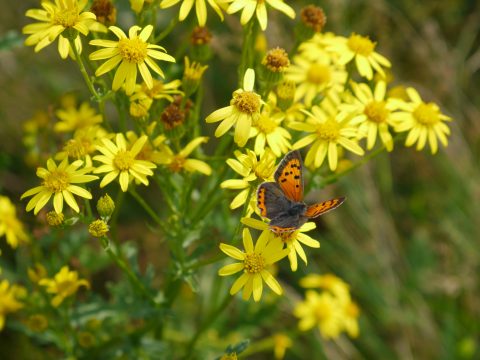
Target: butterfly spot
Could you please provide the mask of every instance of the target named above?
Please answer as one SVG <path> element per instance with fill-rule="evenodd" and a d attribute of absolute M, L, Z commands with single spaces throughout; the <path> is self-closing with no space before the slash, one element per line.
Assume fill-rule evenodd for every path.
<path fill-rule="evenodd" d="M 287 181 L 287 180 L 288 179 L 284 178 L 282 179 L 281 180 L 282 184 L 283 183 Z"/>
<path fill-rule="evenodd" d="M 295 175 L 294 178 L 296 179 L 300 179 L 300 176 L 299 175 Z"/>
<path fill-rule="evenodd" d="M 297 183 L 296 188 L 299 188 L 299 185 Z"/>

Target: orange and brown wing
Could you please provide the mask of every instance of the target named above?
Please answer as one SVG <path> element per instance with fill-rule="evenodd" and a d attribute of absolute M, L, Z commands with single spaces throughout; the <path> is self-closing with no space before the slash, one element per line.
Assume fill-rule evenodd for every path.
<path fill-rule="evenodd" d="M 286 154 L 279 165 L 274 175 L 275 180 L 279 185 L 286 196 L 291 200 L 297 202 L 303 201 L 303 180 L 302 159 L 299 151 L 295 150 Z"/>
<path fill-rule="evenodd" d="M 339 197 L 341 198 L 336 198 L 320 203 L 315 204 L 308 206 L 308 207 L 304 215 L 309 218 L 314 218 L 336 208 L 342 204 L 345 200 L 347 198 L 343 197 Z"/>

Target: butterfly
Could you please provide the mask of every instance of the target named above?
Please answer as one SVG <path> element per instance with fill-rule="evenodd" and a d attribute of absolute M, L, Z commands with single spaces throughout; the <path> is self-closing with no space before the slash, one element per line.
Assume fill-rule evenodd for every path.
<path fill-rule="evenodd" d="M 310 219 L 314 218 L 338 207 L 345 201 L 345 197 L 341 197 L 332 199 L 319 203 L 308 205 L 303 202 L 303 194 L 304 190 L 303 179 L 303 166 L 300 151 L 296 150 L 287 153 L 280 163 L 274 174 L 274 178 L 275 182 L 265 182 L 260 185 L 257 191 L 257 205 L 262 216 L 270 219 L 269 227 L 272 232 L 279 233 L 293 232 L 299 228 Z"/>

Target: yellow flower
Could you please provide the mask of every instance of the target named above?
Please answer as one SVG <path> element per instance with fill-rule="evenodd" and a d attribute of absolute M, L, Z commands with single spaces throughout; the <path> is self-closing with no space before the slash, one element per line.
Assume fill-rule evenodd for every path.
<path fill-rule="evenodd" d="M 161 77 L 165 77 L 163 72 L 153 59 L 171 62 L 175 62 L 174 58 L 166 53 L 165 49 L 158 45 L 148 43 L 147 41 L 153 30 L 153 25 L 147 25 L 143 30 L 138 26 L 132 26 L 129 30 L 129 37 L 119 28 L 115 26 L 110 26 L 109 29 L 118 37 L 119 41 L 105 40 L 98 39 L 90 41 L 90 45 L 105 47 L 105 49 L 98 50 L 90 54 L 90 60 L 100 60 L 109 59 L 96 69 L 95 75 L 100 76 L 113 69 L 120 63 L 113 80 L 112 88 L 115 92 L 124 84 L 127 95 L 131 95 L 134 91 L 137 77 L 137 68 L 146 84 L 150 90 L 153 86 L 153 79 L 148 66 Z M 137 33 L 141 30 L 140 34 Z"/>
<path fill-rule="evenodd" d="M 37 176 L 43 180 L 41 185 L 29 190 L 22 195 L 21 199 L 26 197 L 33 196 L 27 204 L 26 211 L 34 210 L 35 215 L 41 210 L 53 195 L 53 202 L 54 208 L 57 213 L 61 213 L 63 209 L 63 201 L 65 200 L 70 207 L 78 213 L 80 211 L 73 194 L 80 196 L 87 199 L 92 199 L 91 193 L 85 189 L 74 184 L 84 183 L 99 179 L 94 175 L 85 175 L 91 170 L 88 168 L 77 169 L 84 164 L 82 160 L 77 160 L 70 164 L 66 158 L 58 165 L 51 158 L 47 160 L 47 169 L 40 167 L 37 170 Z"/>
<path fill-rule="evenodd" d="M 260 115 L 260 109 L 262 101 L 261 96 L 253 91 L 255 79 L 255 73 L 253 69 L 247 69 L 244 76 L 243 83 L 243 88 L 235 91 L 232 96 L 231 105 L 217 110 L 210 114 L 206 119 L 207 123 L 222 121 L 215 131 L 215 136 L 220 137 L 226 133 L 235 124 L 235 132 L 234 139 L 238 146 L 243 147 L 249 139 L 252 122 L 255 123 Z"/>
<path fill-rule="evenodd" d="M 301 244 L 314 248 L 320 248 L 320 243 L 304 233 L 312 230 L 316 228 L 315 222 L 308 222 L 303 225 L 297 230 L 292 232 L 277 234 L 274 233 L 274 236 L 284 243 L 289 251 L 288 256 L 292 272 L 298 269 L 297 253 L 306 265 L 307 263 L 307 258 Z M 252 218 L 245 217 L 241 219 L 242 223 L 252 228 L 264 231 L 269 230 L 269 226 L 268 223 Z"/>
<path fill-rule="evenodd" d="M 300 286 L 307 288 L 321 288 L 329 291 L 339 298 L 345 300 L 350 298 L 349 291 L 349 285 L 338 277 L 332 274 L 318 275 L 320 274 L 310 274 L 300 279 Z"/>
<path fill-rule="evenodd" d="M 284 358 L 285 356 L 286 349 L 292 347 L 293 343 L 292 339 L 286 335 L 281 333 L 278 333 L 273 335 L 274 345 L 274 353 L 275 359 L 280 360 Z"/>
<path fill-rule="evenodd" d="M 391 116 L 397 121 L 397 126 L 393 129 L 398 132 L 402 132 L 409 131 L 404 145 L 411 146 L 416 142 L 417 143 L 416 150 L 422 150 L 425 146 L 428 139 L 432 155 L 438 151 L 438 146 L 437 137 L 444 146 L 448 146 L 448 141 L 447 136 L 450 135 L 450 130 L 444 121 L 451 121 L 451 118 L 441 113 L 439 108 L 434 102 L 425 103 L 415 89 L 410 87 L 406 89 L 410 102 L 406 102 L 399 99 L 391 100 L 401 111 L 395 113 Z"/>
<path fill-rule="evenodd" d="M 298 326 L 301 331 L 306 331 L 317 325 L 323 338 L 337 338 L 340 334 L 343 328 L 342 317 L 342 308 L 337 298 L 329 292 L 323 292 L 320 294 L 312 290 L 306 292 L 305 301 L 299 303 L 295 306 L 294 315 L 300 319 Z"/>
<path fill-rule="evenodd" d="M 227 189 L 242 190 L 232 201 L 230 205 L 230 209 L 235 209 L 243 205 L 246 201 L 250 201 L 249 214 L 256 210 L 256 195 L 254 190 L 263 181 L 271 180 L 275 167 L 276 158 L 272 151 L 267 148 L 257 161 L 257 155 L 252 151 L 247 149 L 245 154 L 238 151 L 234 152 L 237 159 L 228 159 L 226 162 L 234 171 L 243 177 L 243 179 L 233 179 L 225 180 L 220 184 L 221 188 Z M 247 198 L 250 192 L 250 199 Z"/>
<path fill-rule="evenodd" d="M 297 101 L 302 98 L 306 105 L 310 106 L 315 98 L 320 95 L 327 96 L 336 96 L 343 91 L 348 76 L 343 66 L 334 61 L 325 51 L 323 55 L 311 60 L 304 56 L 298 56 L 294 57 L 292 65 L 287 69 L 285 78 L 296 83 L 297 87 L 295 95 Z"/>
<path fill-rule="evenodd" d="M 28 268 L 27 273 L 29 278 L 33 283 L 37 284 L 42 279 L 47 277 L 47 272 L 44 266 L 40 263 L 35 263 L 33 268 Z"/>
<path fill-rule="evenodd" d="M 16 214 L 16 209 L 8 197 L 0 195 L 0 237 L 5 235 L 7 243 L 13 248 L 15 248 L 21 243 L 28 243 L 28 236 L 24 229 L 23 225 L 17 217 Z"/>
<path fill-rule="evenodd" d="M 221 243 L 220 248 L 224 253 L 241 262 L 227 265 L 221 268 L 218 273 L 221 276 L 228 276 L 243 271 L 243 274 L 235 281 L 230 290 L 230 294 L 234 295 L 243 288 L 243 292 L 242 296 L 244 300 L 249 300 L 252 294 L 255 301 L 257 302 L 261 299 L 264 281 L 277 295 L 282 295 L 282 287 L 268 270 L 269 266 L 285 257 L 288 253 L 288 249 L 283 249 L 283 244 L 279 241 L 275 241 L 272 234 L 269 230 L 262 232 L 254 247 L 253 241 L 249 229 L 243 228 L 243 243 L 245 251 L 242 251 L 233 246 L 227 244 Z"/>
<path fill-rule="evenodd" d="M 291 146 L 290 142 L 291 136 L 287 130 L 281 126 L 284 116 L 281 112 L 273 113 L 272 114 L 270 106 L 265 106 L 258 119 L 254 122 L 250 136 L 255 138 L 254 152 L 260 156 L 265 150 L 265 146 L 268 145 L 277 158 L 283 154 L 287 153 Z"/>
<path fill-rule="evenodd" d="M 102 139 L 103 145 L 98 145 L 97 148 L 103 155 L 96 155 L 93 159 L 104 164 L 95 169 L 93 173 L 107 173 L 103 178 L 99 186 L 104 187 L 114 180 L 119 177 L 120 186 L 123 192 L 127 191 L 130 180 L 134 178 L 147 186 L 150 184 L 146 176 L 153 175 L 153 170 L 157 166 L 151 162 L 143 160 L 139 160 L 137 157 L 147 140 L 146 135 L 140 137 L 129 150 L 123 133 L 116 134 L 115 143 L 108 139 Z"/>
<path fill-rule="evenodd" d="M 190 62 L 189 57 L 184 57 L 185 64 L 184 71 L 182 81 L 184 90 L 187 95 L 187 97 L 195 92 L 200 84 L 202 77 L 204 73 L 208 67 L 208 65 L 202 65 L 196 62 Z"/>
<path fill-rule="evenodd" d="M 73 37 L 76 48 L 80 54 L 82 49 L 82 45 L 79 33 L 87 37 L 90 30 L 95 31 L 104 31 L 104 26 L 96 22 L 96 17 L 94 13 L 90 12 L 82 12 L 88 2 L 87 0 L 55 0 L 55 3 L 45 0 L 41 2 L 42 9 L 31 9 L 26 12 L 26 16 L 40 21 L 39 22 L 27 25 L 23 28 L 23 34 L 31 34 L 25 41 L 25 45 L 30 46 L 35 45 L 35 53 L 54 42 L 57 37 L 59 38 L 58 49 L 60 55 L 64 60 L 72 50 L 68 39 Z"/>
<path fill-rule="evenodd" d="M 148 161 L 157 164 L 162 164 L 163 158 L 165 154 L 167 146 L 165 143 L 166 137 L 163 135 L 159 135 L 155 137 L 154 136 L 153 140 L 148 139 L 136 157 L 137 159 L 142 160 Z M 131 131 L 127 131 L 126 136 L 128 140 L 127 148 L 131 148 L 139 138 L 139 136 L 135 132 Z M 148 128 L 146 133 L 152 135 Z M 155 121 L 152 125 L 156 125 Z"/>
<path fill-rule="evenodd" d="M 283 13 L 292 19 L 296 18 L 295 17 L 295 11 L 288 5 L 282 0 L 229 0 L 231 3 L 227 10 L 227 14 L 232 14 L 242 10 L 241 19 L 241 24 L 244 25 L 249 22 L 254 15 L 254 12 L 262 30 L 265 31 L 267 27 L 267 4 L 270 6 Z"/>
<path fill-rule="evenodd" d="M 386 91 L 386 83 L 383 81 L 378 81 L 373 92 L 367 84 L 363 84 L 352 83 L 352 87 L 354 96 L 349 104 L 342 104 L 339 108 L 342 116 L 350 118 L 350 124 L 359 126 L 358 130 L 361 136 L 367 136 L 367 149 L 371 149 L 374 147 L 378 133 L 382 142 L 388 151 L 393 151 L 393 140 L 388 128 L 396 124 L 392 116 L 392 112 L 397 109 L 394 103 L 385 99 Z"/>
<path fill-rule="evenodd" d="M 26 290 L 22 287 L 15 285 L 10 285 L 9 280 L 2 280 L 0 283 L 0 331 L 3 330 L 5 323 L 5 318 L 8 313 L 16 312 L 23 307 L 23 304 L 18 300 L 26 295 Z"/>
<path fill-rule="evenodd" d="M 196 14 L 199 26 L 205 26 L 207 19 L 207 10 L 205 0 L 162 0 L 160 4 L 161 9 L 168 8 L 175 5 L 180 2 L 182 2 L 179 13 L 179 21 L 184 21 L 189 14 L 194 4 L 196 9 Z M 213 8 L 223 22 L 224 18 L 218 0 L 206 0 L 211 7 Z"/>
<path fill-rule="evenodd" d="M 46 287 L 47 292 L 55 295 L 51 301 L 52 306 L 57 307 L 68 297 L 76 293 L 81 285 L 87 287 L 85 288 L 90 288 L 90 285 L 88 281 L 84 279 L 79 279 L 77 271 L 70 271 L 68 266 L 63 266 L 59 272 L 55 275 L 53 279 L 47 278 L 40 280 L 39 284 Z"/>
<path fill-rule="evenodd" d="M 360 310 L 357 304 L 351 300 L 344 305 L 344 315 L 343 317 L 344 327 L 346 331 L 350 337 L 354 338 L 358 337 L 359 333 L 359 329 L 358 318 L 360 314 Z"/>
<path fill-rule="evenodd" d="M 348 39 L 343 37 L 336 37 L 332 39 L 326 39 L 324 40 L 327 46 L 327 50 L 334 52 L 340 55 L 339 62 L 344 65 L 355 59 L 356 66 L 360 75 L 370 80 L 373 78 L 373 68 L 385 79 L 385 73 L 382 67 L 390 67 L 391 65 L 390 61 L 383 56 L 375 52 L 376 43 L 372 41 L 367 37 L 352 33 Z"/>
<path fill-rule="evenodd" d="M 165 165 L 173 172 L 178 172 L 184 170 L 191 172 L 197 171 L 206 175 L 210 175 L 212 171 L 211 167 L 203 161 L 194 159 L 187 158 L 199 145 L 208 141 L 208 137 L 198 137 L 190 141 L 177 155 L 167 146 L 165 146 L 163 156 L 159 159 L 159 163 Z"/>
<path fill-rule="evenodd" d="M 65 218 L 63 213 L 58 213 L 54 211 L 49 211 L 46 215 L 46 221 L 49 226 L 56 227 L 61 226 L 64 222 Z"/>
<path fill-rule="evenodd" d="M 54 131 L 59 132 L 68 132 L 77 130 L 82 129 L 87 129 L 102 122 L 102 116 L 95 111 L 86 101 L 80 105 L 79 110 L 73 106 L 66 107 L 65 109 L 60 109 L 56 111 L 56 116 L 61 120 L 54 125 Z"/>
<path fill-rule="evenodd" d="M 337 168 L 338 159 L 339 155 L 338 150 L 338 145 L 358 155 L 363 155 L 364 151 L 353 139 L 357 137 L 358 129 L 350 125 L 346 119 L 341 120 L 338 115 L 338 110 L 337 105 L 330 101 L 324 100 L 321 105 L 312 107 L 311 112 L 302 111 L 309 116 L 305 122 L 293 122 L 289 125 L 292 129 L 309 132 L 310 134 L 293 144 L 293 149 L 298 149 L 313 143 L 309 150 L 305 159 L 306 166 L 317 168 L 321 166 L 328 154 L 328 161 L 330 169 L 333 171 Z"/>
<path fill-rule="evenodd" d="M 92 160 L 91 155 L 96 151 L 96 145 L 100 144 L 100 139 L 107 136 L 107 132 L 101 126 L 90 126 L 92 127 L 83 128 L 76 131 L 75 132 L 72 139 L 68 140 L 65 144 L 62 150 L 55 155 L 55 160 L 61 160 L 68 158 L 75 160 L 83 160 L 86 167 L 92 167 Z"/>
<path fill-rule="evenodd" d="M 146 95 L 148 98 L 157 100 L 164 99 L 168 100 L 170 102 L 174 102 L 174 95 L 183 95 L 183 92 L 179 88 L 183 83 L 179 80 L 174 80 L 170 82 L 166 83 L 160 80 L 153 78 L 153 85 L 150 89 L 145 82 L 136 85 L 134 93 L 130 98 L 130 100 L 137 100 L 136 97 L 137 94 L 143 94 L 140 96 Z"/>
<path fill-rule="evenodd" d="M 88 230 L 91 235 L 97 238 L 99 238 L 103 237 L 107 234 L 109 230 L 109 226 L 108 225 L 104 220 L 98 219 L 90 223 Z"/>

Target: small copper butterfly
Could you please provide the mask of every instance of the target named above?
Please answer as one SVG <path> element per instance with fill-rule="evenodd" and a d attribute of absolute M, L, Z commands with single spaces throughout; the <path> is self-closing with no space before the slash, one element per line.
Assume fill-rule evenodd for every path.
<path fill-rule="evenodd" d="M 306 205 L 303 201 L 303 167 L 302 160 L 299 150 L 288 152 L 280 163 L 274 174 L 274 178 L 275 182 L 265 182 L 260 185 L 257 191 L 257 203 L 261 216 L 271 219 L 269 226 L 273 232 L 282 233 L 295 231 L 310 219 L 314 218 L 338 207 L 344 202 L 345 197 L 341 197 L 310 205 Z"/>

